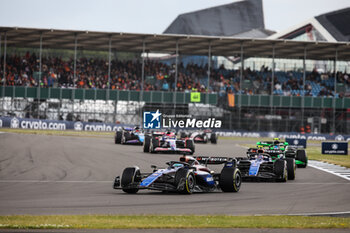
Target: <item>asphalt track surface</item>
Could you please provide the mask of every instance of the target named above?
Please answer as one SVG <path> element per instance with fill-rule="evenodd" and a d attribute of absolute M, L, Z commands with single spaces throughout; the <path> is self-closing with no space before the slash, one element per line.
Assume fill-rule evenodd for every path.
<path fill-rule="evenodd" d="M 114 145 L 113 138 L 93 137 L 73 137 L 6 133 L 0 135 L 0 215 L 27 214 L 41 215 L 50 214 L 168 214 L 219 214 L 242 215 L 287 214 L 310 214 L 344 212 L 350 212 L 349 194 L 350 190 L 350 182 L 337 176 L 309 167 L 305 169 L 297 169 L 296 180 L 285 183 L 265 183 L 247 182 L 243 183 L 239 193 L 201 193 L 190 195 L 168 194 L 152 191 L 141 191 L 135 195 L 126 194 L 121 191 L 112 189 L 114 177 L 121 174 L 124 168 L 128 166 L 138 165 L 142 172 L 151 172 L 150 165 L 164 166 L 166 161 L 179 159 L 179 155 L 161 154 L 147 154 L 142 152 L 142 146 Z M 244 156 L 245 150 L 230 140 L 220 140 L 217 145 L 196 145 L 196 155 L 211 156 Z"/>

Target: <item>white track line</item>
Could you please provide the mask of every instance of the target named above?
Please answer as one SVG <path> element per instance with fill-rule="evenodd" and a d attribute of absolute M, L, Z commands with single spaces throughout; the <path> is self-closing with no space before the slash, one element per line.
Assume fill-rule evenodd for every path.
<path fill-rule="evenodd" d="M 313 213 L 303 213 L 287 214 L 267 214 L 267 216 L 279 216 L 283 215 L 290 216 L 321 216 L 338 215 L 345 215 L 350 214 L 350 211 L 344 211 L 342 212 L 329 212 Z M 253 216 L 266 216 L 266 214 L 256 214 Z"/>
<path fill-rule="evenodd" d="M 341 215 L 350 214 L 350 211 L 346 211 L 342 212 L 333 212 L 317 213 L 302 213 L 292 214 L 288 214 L 289 216 L 298 215 L 312 216 L 313 215 L 326 215 L 324 216 L 331 215 Z"/>
<path fill-rule="evenodd" d="M 312 160 L 308 162 L 308 166 L 315 168 L 322 171 L 327 172 L 334 175 L 350 181 L 350 169 L 337 165 L 327 163 L 318 161 L 314 161 Z"/>

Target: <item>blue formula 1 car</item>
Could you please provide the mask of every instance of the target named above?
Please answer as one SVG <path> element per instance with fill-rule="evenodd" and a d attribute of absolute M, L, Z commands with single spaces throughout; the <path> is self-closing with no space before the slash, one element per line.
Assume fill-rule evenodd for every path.
<path fill-rule="evenodd" d="M 196 192 L 211 192 L 221 190 L 224 192 L 238 192 L 241 185 L 241 174 L 239 170 L 236 166 L 236 161 L 234 158 L 220 157 L 202 157 L 182 156 L 179 161 L 171 161 L 166 163 L 168 167 L 164 168 L 158 168 L 155 166 L 150 166 L 154 169 L 152 173 L 141 173 L 139 167 L 136 166 L 125 168 L 121 177 L 117 176 L 114 182 L 114 189 L 121 189 L 127 193 L 136 193 L 141 189 L 157 190 L 167 192 L 176 192 L 186 194 L 190 194 Z M 225 164 L 220 173 L 216 173 L 207 167 L 208 164 Z"/>
<path fill-rule="evenodd" d="M 139 128 L 140 127 L 137 127 L 133 128 L 123 128 L 116 131 L 114 139 L 116 145 L 117 144 L 128 144 L 143 145 L 145 135 L 144 131 Z"/>
<path fill-rule="evenodd" d="M 285 158 L 282 151 L 274 150 L 252 149 L 252 148 L 248 150 L 246 158 L 237 158 L 238 162 L 237 166 L 240 170 L 242 175 L 242 180 L 272 180 L 280 182 L 285 182 L 288 180 L 295 180 L 295 160 L 291 158 Z"/>

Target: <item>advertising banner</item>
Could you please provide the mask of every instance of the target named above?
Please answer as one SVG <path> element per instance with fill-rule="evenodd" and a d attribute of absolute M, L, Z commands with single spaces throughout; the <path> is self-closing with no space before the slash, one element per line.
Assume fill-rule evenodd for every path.
<path fill-rule="evenodd" d="M 251 137 L 258 138 L 262 137 L 275 138 L 277 137 L 283 139 L 293 140 L 298 139 L 298 144 L 302 144 L 304 139 L 306 147 L 306 140 L 317 140 L 324 141 L 328 140 L 343 141 L 350 142 L 350 135 L 311 134 L 303 134 L 292 132 L 267 132 L 245 131 L 239 131 L 223 129 L 221 127 L 221 121 L 214 118 L 209 118 L 202 120 L 196 119 L 191 116 L 183 115 L 175 115 L 173 116 L 162 114 L 158 111 L 153 112 L 144 112 L 142 128 L 147 129 L 163 129 L 165 130 L 170 129 L 190 131 L 194 131 L 207 128 L 210 128 L 220 136 L 227 137 Z M 15 128 L 26 129 L 49 130 L 66 130 L 89 131 L 114 131 L 121 127 L 133 127 L 135 125 L 92 122 L 48 120 L 44 119 L 19 118 L 15 117 L 0 117 L 0 128 Z M 176 120 L 176 119 L 188 118 L 185 120 Z"/>
<path fill-rule="evenodd" d="M 307 146 L 307 140 L 305 139 L 300 139 L 286 138 L 285 141 L 289 143 L 289 145 L 301 147 L 306 148 Z"/>
<path fill-rule="evenodd" d="M 322 154 L 326 154 L 341 155 L 348 155 L 348 142 L 322 142 Z"/>

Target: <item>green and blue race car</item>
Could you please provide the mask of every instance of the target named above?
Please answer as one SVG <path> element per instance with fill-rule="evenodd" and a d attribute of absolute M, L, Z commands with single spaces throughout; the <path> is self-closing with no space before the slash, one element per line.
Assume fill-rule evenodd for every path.
<path fill-rule="evenodd" d="M 298 146 L 290 146 L 288 142 L 284 142 L 282 141 L 278 138 L 274 138 L 273 141 L 263 141 L 257 142 L 257 146 L 261 146 L 268 149 L 273 150 L 281 150 L 286 158 L 294 158 L 296 163 L 297 167 L 302 168 L 308 167 L 307 166 L 308 162 L 308 158 L 305 150 L 297 147 Z"/>

